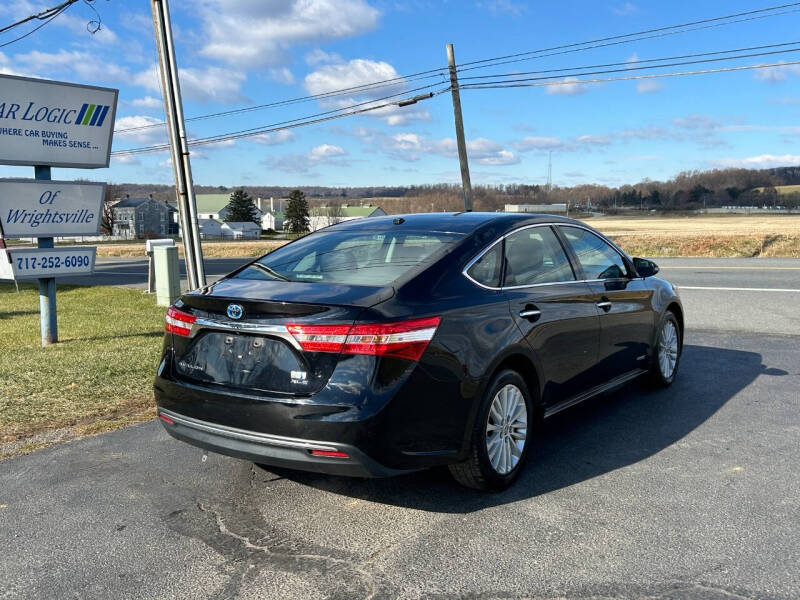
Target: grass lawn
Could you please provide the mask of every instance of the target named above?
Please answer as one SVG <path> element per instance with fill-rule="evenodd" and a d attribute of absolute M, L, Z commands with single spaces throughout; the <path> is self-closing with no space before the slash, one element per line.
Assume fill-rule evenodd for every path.
<path fill-rule="evenodd" d="M 111 287 L 59 286 L 57 294 L 59 343 L 45 348 L 40 343 L 38 288 L 37 284 L 21 284 L 18 294 L 13 284 L 1 283 L 0 288 L 0 458 L 46 444 L 47 432 L 67 427 L 69 436 L 101 432 L 151 418 L 155 415 L 152 394 L 152 381 L 161 349 L 165 308 L 155 306 L 154 297 L 135 291 Z"/>

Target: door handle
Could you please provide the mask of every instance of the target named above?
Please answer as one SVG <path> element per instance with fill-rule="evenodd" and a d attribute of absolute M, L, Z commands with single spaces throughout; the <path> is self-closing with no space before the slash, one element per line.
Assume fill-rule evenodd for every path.
<path fill-rule="evenodd" d="M 535 308 L 530 307 L 526 307 L 519 313 L 519 317 L 534 321 L 541 316 L 541 311 Z"/>
<path fill-rule="evenodd" d="M 608 299 L 604 299 L 601 301 L 596 303 L 596 306 L 607 312 L 611 309 L 612 305 L 612 302 L 607 300 Z"/>

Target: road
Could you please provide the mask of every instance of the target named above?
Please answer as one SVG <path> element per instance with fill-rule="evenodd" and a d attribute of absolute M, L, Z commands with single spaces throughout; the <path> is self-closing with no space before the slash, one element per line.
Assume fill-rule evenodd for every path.
<path fill-rule="evenodd" d="M 285 471 L 267 471 L 242 461 L 211 454 L 204 463 L 199 450 L 170 439 L 155 421 L 0 462 L 0 597 L 231 598 L 638 598 L 720 600 L 800 597 L 800 319 L 793 308 L 800 297 L 800 290 L 800 261 L 662 259 L 662 275 L 681 285 L 689 327 L 678 381 L 668 390 L 652 391 L 637 385 L 562 413 L 546 423 L 532 462 L 514 487 L 500 494 L 481 494 L 459 488 L 442 469 L 385 480 L 344 479 Z M 757 288 L 738 291 L 702 288 Z"/>
<path fill-rule="evenodd" d="M 800 335 L 800 321 L 795 317 L 797 304 L 800 300 L 800 259 L 719 259 L 697 258 L 661 258 L 656 260 L 661 268 L 659 275 L 678 285 L 687 310 L 687 324 L 690 328 L 729 331 L 758 331 L 767 333 Z M 61 279 L 59 283 L 73 283 L 87 285 L 119 285 L 145 290 L 147 279 L 146 259 L 114 258 L 97 260 L 96 271 L 91 277 L 73 277 Z M 244 258 L 212 258 L 205 261 L 209 281 L 213 281 L 251 260 Z M 184 264 L 181 260 L 180 268 L 186 289 Z"/>

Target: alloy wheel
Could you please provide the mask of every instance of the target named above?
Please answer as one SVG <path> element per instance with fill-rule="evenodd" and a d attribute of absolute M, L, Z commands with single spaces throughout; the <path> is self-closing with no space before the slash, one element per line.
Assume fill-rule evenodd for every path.
<path fill-rule="evenodd" d="M 511 472 L 517 465 L 522 457 L 526 442 L 528 417 L 526 401 L 520 389 L 513 385 L 509 384 L 502 387 L 495 395 L 489 413 L 486 429 L 486 443 L 489 459 L 493 469 L 502 476 Z"/>
<path fill-rule="evenodd" d="M 671 320 L 666 320 L 662 328 L 658 345 L 658 358 L 661 375 L 666 379 L 670 379 L 674 373 L 678 358 L 678 335 L 677 330 L 674 324 Z"/>

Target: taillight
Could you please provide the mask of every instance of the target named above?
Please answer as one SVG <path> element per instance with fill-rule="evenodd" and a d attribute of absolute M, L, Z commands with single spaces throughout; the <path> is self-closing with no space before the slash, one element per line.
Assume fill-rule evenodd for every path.
<path fill-rule="evenodd" d="M 286 326 L 304 351 L 385 356 L 397 357 L 415 361 L 419 359 L 433 337 L 440 321 L 439 317 L 428 318 L 389 323 L 346 325 L 312 325 L 290 324 Z"/>
<path fill-rule="evenodd" d="M 196 321 L 196 316 L 190 314 L 179 310 L 171 306 L 166 313 L 166 323 L 165 328 L 166 332 L 185 337 L 189 337 L 192 324 Z"/>

